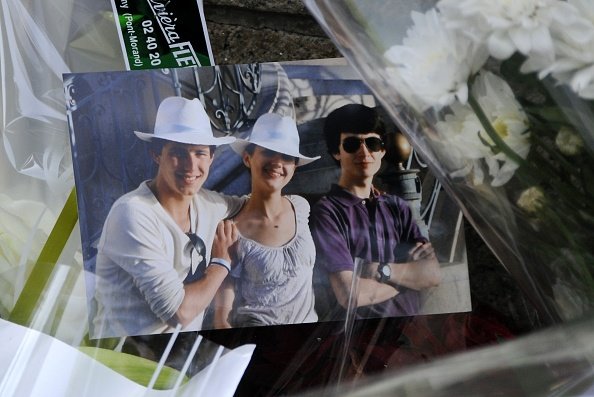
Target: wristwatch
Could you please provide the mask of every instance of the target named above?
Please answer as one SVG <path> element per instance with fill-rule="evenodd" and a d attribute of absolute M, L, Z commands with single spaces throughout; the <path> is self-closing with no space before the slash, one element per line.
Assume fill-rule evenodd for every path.
<path fill-rule="evenodd" d="M 385 283 L 390 280 L 391 274 L 391 268 L 389 264 L 387 263 L 380 263 L 377 270 L 378 274 L 378 281 L 384 283 Z"/>

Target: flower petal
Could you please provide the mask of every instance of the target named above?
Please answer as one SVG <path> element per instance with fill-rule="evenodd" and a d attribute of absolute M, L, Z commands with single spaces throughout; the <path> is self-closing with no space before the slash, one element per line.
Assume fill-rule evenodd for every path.
<path fill-rule="evenodd" d="M 456 97 L 460 103 L 465 104 L 467 103 L 468 99 L 468 85 L 466 84 L 462 84 L 456 93 Z"/>
<path fill-rule="evenodd" d="M 544 26 L 540 26 L 531 32 L 531 37 L 532 51 L 541 54 L 546 57 L 549 57 L 552 61 L 554 57 L 553 42 L 548 28 Z"/>
<path fill-rule="evenodd" d="M 490 35 L 487 42 L 490 54 L 494 57 L 501 60 L 509 58 L 513 54 L 515 50 L 515 46 L 514 45 L 507 35 L 501 32 L 495 32 Z"/>
<path fill-rule="evenodd" d="M 525 29 L 518 27 L 514 27 L 508 31 L 509 36 L 514 45 L 522 54 L 527 55 L 531 50 L 533 46 L 531 32 Z"/>
<path fill-rule="evenodd" d="M 572 89 L 577 93 L 578 93 L 587 87 L 591 83 L 594 78 L 594 65 L 593 65 L 586 68 L 582 69 L 575 73 L 573 77 L 570 82 Z"/>

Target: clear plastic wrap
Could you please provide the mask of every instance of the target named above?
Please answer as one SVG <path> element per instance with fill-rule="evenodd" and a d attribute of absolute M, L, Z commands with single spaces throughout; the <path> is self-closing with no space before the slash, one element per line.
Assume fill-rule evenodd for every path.
<path fill-rule="evenodd" d="M 379 388 L 361 389 L 362 394 L 383 393 L 384 380 L 369 377 L 382 372 L 393 381 L 387 393 L 404 390 L 412 380 L 434 376 L 445 368 L 453 369 L 447 382 L 432 381 L 430 386 L 420 385 L 412 394 L 442 395 L 454 391 L 462 394 L 470 390 L 455 383 L 479 370 L 477 378 L 490 371 L 489 363 L 501 363 L 510 351 L 523 352 L 522 345 L 532 351 L 532 339 L 435 364 L 428 363 L 443 356 L 514 338 L 518 332 L 509 320 L 483 306 L 472 307 L 464 294 L 454 314 L 448 298 L 453 290 L 468 287 L 465 257 L 461 219 L 451 202 L 440 209 L 447 214 L 456 214 L 446 226 L 434 212 L 423 212 L 438 234 L 445 228 L 456 236 L 445 242 L 439 256 L 453 274 L 446 294 L 432 296 L 432 310 L 419 316 L 216 330 L 98 340 L 88 339 L 88 292 L 83 284 L 92 285 L 95 275 L 89 271 L 96 236 L 76 222 L 73 170 L 68 140 L 67 109 L 72 111 L 77 101 L 65 103 L 61 74 L 125 69 L 110 2 L 80 1 L 36 2 L 1 0 L 2 146 L 0 158 L 0 317 L 28 325 L 26 329 L 1 321 L 0 335 L 8 341 L 0 346 L 0 395 L 36 394 L 90 392 L 89 385 L 99 385 L 91 390 L 99 395 L 132 392 L 145 393 L 157 366 L 165 365 L 167 373 L 187 372 L 192 378 L 181 389 L 147 392 L 156 395 L 213 395 L 200 384 L 213 388 L 220 383 L 204 381 L 206 362 L 224 346 L 233 350 L 218 361 L 233 361 L 234 369 L 220 365 L 227 394 L 246 395 L 294 394 L 313 389 L 315 394 L 343 394 L 367 379 Z M 321 85 L 341 93 L 349 101 L 358 100 L 364 86 L 351 71 L 341 70 L 353 80 L 354 92 L 323 74 L 314 85 L 299 76 L 299 64 L 291 70 L 294 87 L 308 97 Z M 537 374 L 555 373 L 548 380 L 567 379 L 589 373 L 581 357 L 568 351 L 556 357 L 572 364 L 565 379 L 549 367 L 536 369 Z M 299 99 L 294 105 L 301 117 L 312 122 L 306 129 L 317 130 L 324 115 L 315 113 L 319 103 Z M 221 164 L 211 186 L 237 187 L 227 184 L 225 173 L 238 164 Z M 562 330 L 535 337 L 536 343 L 554 342 L 563 352 Z M 294 186 L 295 192 L 318 185 L 317 175 L 303 174 Z M 71 349 L 82 345 L 95 356 L 92 362 Z M 345 98 L 322 96 L 320 103 L 335 106 Z M 477 383 L 478 387 L 499 392 L 502 383 Z M 160 71 L 173 89 L 181 89 L 171 73 Z M 195 343 L 203 337 L 205 344 L 197 359 L 193 359 Z M 85 95 L 83 84 L 78 92 L 65 91 L 68 98 L 79 98 Z M 522 390 L 544 392 L 553 381 Z M 407 166 L 425 165 L 415 153 Z M 80 189 L 79 194 L 92 204 L 93 194 Z M 68 355 L 71 368 L 54 360 Z M 423 200 L 430 200 L 433 189 L 425 187 Z M 52 380 L 62 389 L 52 389 L 45 381 Z M 309 147 L 317 152 L 321 147 L 313 140 Z M 342 39 L 336 41 L 348 47 L 348 34 Z M 518 365 L 531 367 L 530 357 Z M 120 374 L 133 378 L 136 384 L 126 381 Z M 98 362 L 103 362 L 120 373 L 113 372 Z M 131 166 L 136 170 L 149 171 L 141 166 Z M 234 353 L 241 353 L 241 359 L 233 359 Z M 373 73 L 366 75 L 374 85 Z M 109 383 L 116 391 L 102 387 Z M 142 377 L 134 378 L 140 367 Z M 267 106 L 283 106 L 282 101 Z M 51 354 L 47 362 L 42 352 Z M 148 364 L 137 357 L 151 359 Z M 585 334 L 591 325 L 585 324 Z"/>
<path fill-rule="evenodd" d="M 177 395 L 216 394 L 232 395 L 252 355 L 253 346 L 244 346 L 232 352 L 210 343 L 199 368 L 188 369 L 202 338 L 195 334 L 187 347 L 178 372 L 164 365 L 167 354 L 163 354 L 151 361 L 124 354 L 115 342 L 104 341 L 107 351 L 88 341 L 88 318 L 85 280 L 88 276 L 82 266 L 80 230 L 78 224 L 62 75 L 74 71 L 121 70 L 125 64 L 110 1 L 59 1 L 50 3 L 9 0 L 0 2 L 0 68 L 2 145 L 0 151 L 0 318 L 0 332 L 3 342 L 0 351 L 0 394 L 8 396 L 27 395 L 112 395 L 116 394 L 171 395 L 173 389 Z M 175 374 L 174 382 L 153 381 L 151 377 L 160 373 Z M 197 375 L 189 381 L 188 370 Z"/>
<path fill-rule="evenodd" d="M 305 396 L 325 395 L 332 396 L 424 396 L 428 397 L 449 396 L 492 396 L 511 395 L 520 397 L 537 396 L 589 396 L 593 394 L 594 372 L 592 365 L 593 348 L 592 343 L 593 322 L 588 318 L 583 318 L 578 321 L 571 322 L 526 336 L 517 340 L 507 342 L 499 346 L 489 347 L 443 359 L 397 373 L 388 373 L 367 379 L 359 384 L 353 385 L 343 385 L 332 391 L 324 391 L 318 390 L 301 395 Z"/>
<path fill-rule="evenodd" d="M 579 317 L 589 312 L 594 301 L 594 259 L 590 245 L 594 221 L 593 193 L 589 181 L 594 172 L 592 127 L 591 62 L 590 47 L 581 55 L 583 31 L 574 32 L 570 21 L 578 22 L 584 31 L 594 31 L 592 21 L 578 15 L 592 13 L 592 5 L 581 2 L 551 1 L 542 6 L 531 3 L 524 8 L 510 8 L 501 2 L 473 7 L 445 0 L 433 2 L 375 2 L 373 6 L 357 1 L 338 4 L 321 0 L 306 3 L 321 24 L 365 79 L 459 205 L 472 224 L 547 321 L 552 323 Z M 498 25 L 498 17 L 506 22 Z"/>
<path fill-rule="evenodd" d="M 9 317 L 36 260 L 50 257 L 58 261 L 61 250 L 68 240 L 76 221 L 76 211 L 63 215 L 69 220 L 62 225 L 65 230 L 55 230 L 53 242 L 57 251 L 40 257 L 41 249 L 47 241 L 74 185 L 66 116 L 64 109 L 62 82 L 62 73 L 77 69 L 90 70 L 121 68 L 123 64 L 113 20 L 107 25 L 105 18 L 110 9 L 109 3 L 59 1 L 51 5 L 38 2 L 2 1 L 1 57 L 2 145 L 0 187 L 2 198 L 2 219 L 1 270 L 4 282 L 12 287 L 2 290 L 2 317 Z M 69 265 L 75 258 L 77 238 L 75 233 L 70 244 L 73 249 L 65 250 L 61 262 Z M 81 48 L 79 44 L 86 39 L 90 40 Z"/>

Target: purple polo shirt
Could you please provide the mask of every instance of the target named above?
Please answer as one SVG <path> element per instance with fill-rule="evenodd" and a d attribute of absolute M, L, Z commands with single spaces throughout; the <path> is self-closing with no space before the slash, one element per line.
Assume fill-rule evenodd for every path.
<path fill-rule="evenodd" d="M 398 197 L 391 195 L 381 194 L 374 189 L 370 199 L 362 199 L 337 185 L 333 185 L 329 193 L 321 199 L 313 206 L 310 218 L 311 231 L 316 245 L 316 267 L 328 273 L 343 271 L 354 271 L 354 257 L 375 262 L 401 262 L 406 261 L 409 249 L 417 242 L 428 241 L 421 233 L 406 202 Z M 356 317 L 365 318 L 403 316 L 417 314 L 419 307 L 419 292 L 402 286 L 397 289 L 401 292 L 390 300 L 377 304 L 358 308 Z M 343 316 L 345 310 L 334 310 L 332 317 Z M 332 303 L 338 307 L 338 302 Z"/>

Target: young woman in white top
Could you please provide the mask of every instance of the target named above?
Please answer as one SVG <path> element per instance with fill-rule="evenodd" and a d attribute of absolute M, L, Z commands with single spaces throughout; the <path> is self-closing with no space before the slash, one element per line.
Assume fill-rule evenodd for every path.
<path fill-rule="evenodd" d="M 309 204 L 305 199 L 296 195 L 282 195 L 281 191 L 289 183 L 297 167 L 318 160 L 299 154 L 299 137 L 295 121 L 290 117 L 269 113 L 258 118 L 248 140 L 236 140 L 232 146 L 233 150 L 242 155 L 244 163 L 251 173 L 251 196 L 234 220 L 239 232 L 234 269 L 221 288 L 215 301 L 215 328 L 222 328 L 314 322 L 318 320 L 314 308 L 314 297 L 312 283 L 313 266 L 315 261 L 315 248 L 308 226 Z"/>

